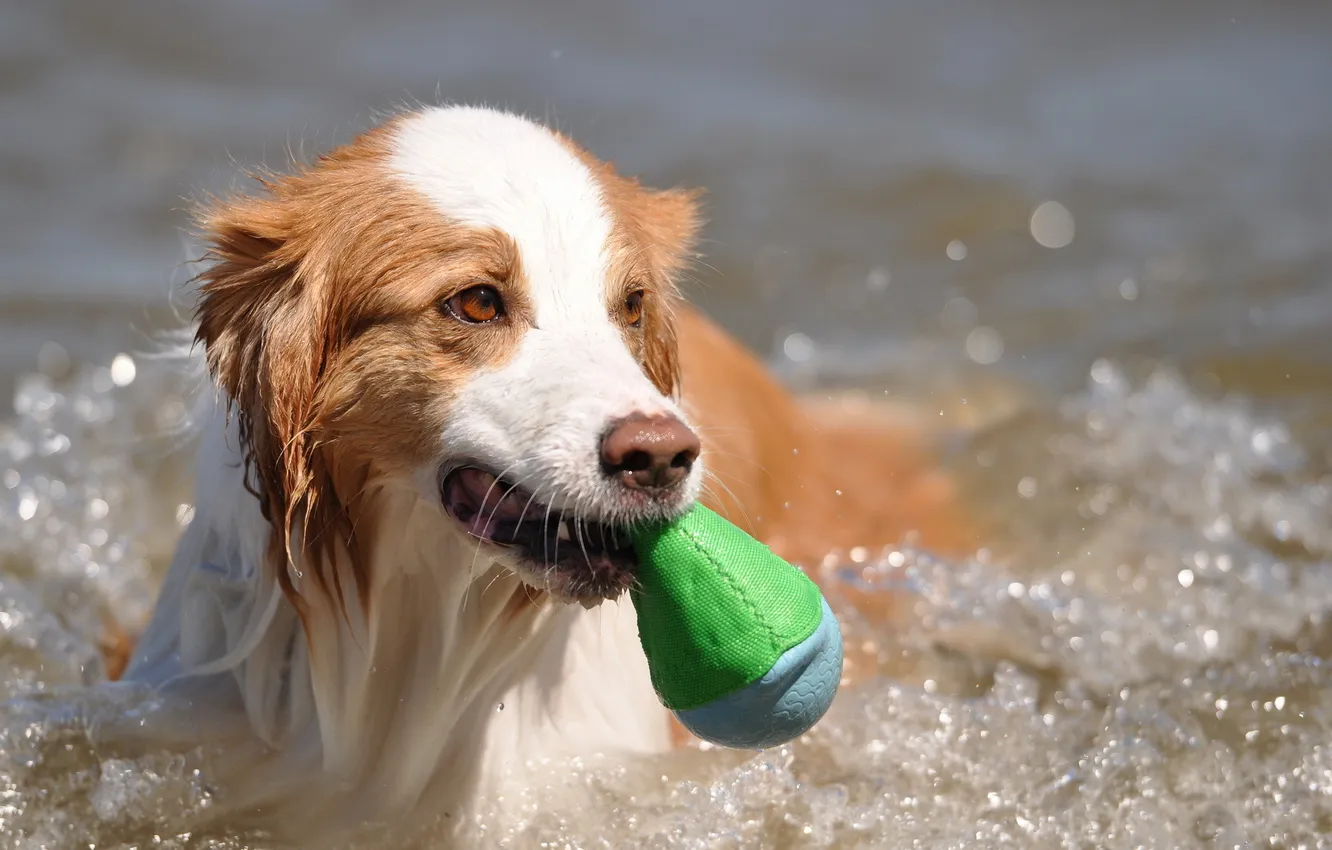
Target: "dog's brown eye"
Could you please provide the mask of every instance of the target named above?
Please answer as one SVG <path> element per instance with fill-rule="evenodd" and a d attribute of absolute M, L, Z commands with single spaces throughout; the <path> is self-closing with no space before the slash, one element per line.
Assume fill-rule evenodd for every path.
<path fill-rule="evenodd" d="M 625 311 L 626 319 L 631 326 L 636 327 L 640 326 L 642 318 L 643 304 L 643 299 L 644 295 L 643 291 L 639 290 L 632 293 L 626 298 L 625 307 Z"/>
<path fill-rule="evenodd" d="M 472 287 L 451 297 L 446 303 L 447 310 L 455 318 L 466 323 L 483 324 L 501 318 L 504 314 L 504 306 L 500 295 L 494 287 L 486 285 Z"/>

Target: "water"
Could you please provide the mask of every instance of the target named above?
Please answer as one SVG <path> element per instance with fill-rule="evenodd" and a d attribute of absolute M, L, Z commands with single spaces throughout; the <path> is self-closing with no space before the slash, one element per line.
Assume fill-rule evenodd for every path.
<path fill-rule="evenodd" d="M 134 16 L 73 0 L 0 8 L 0 187 L 0 388 L 15 404 L 0 422 L 0 696 L 15 697 L 0 725 L 0 846 L 274 848 L 263 835 L 196 830 L 197 816 L 226 801 L 206 750 L 136 751 L 106 742 L 168 708 L 131 689 L 91 696 L 83 687 L 103 676 L 96 644 L 105 612 L 145 614 L 179 528 L 190 516 L 183 380 L 134 352 L 170 321 L 169 284 L 182 278 L 181 197 L 231 185 L 235 161 L 282 164 L 287 148 L 317 150 L 369 121 L 369 109 L 410 97 L 484 98 L 552 116 L 595 150 L 656 181 L 708 185 L 712 220 L 692 294 L 802 389 L 849 384 L 911 400 L 934 415 L 970 502 L 996 529 L 985 550 L 952 562 L 912 547 L 832 553 L 822 568 L 849 642 L 879 664 L 805 740 L 758 756 L 702 748 L 626 765 L 595 757 L 549 766 L 551 779 L 505 811 L 481 813 L 481 847 L 1324 847 L 1332 837 L 1332 348 L 1324 333 L 1332 318 L 1332 181 L 1325 160 L 1332 143 L 1332 14 L 1320 3 L 1117 3 L 842 2 L 811 18 L 806 3 L 581 3 L 563 9 L 513 4 L 400 4 L 390 13 L 357 4 L 137 4 Z M 855 620 L 840 587 L 909 594 L 912 615 L 892 629 Z"/>

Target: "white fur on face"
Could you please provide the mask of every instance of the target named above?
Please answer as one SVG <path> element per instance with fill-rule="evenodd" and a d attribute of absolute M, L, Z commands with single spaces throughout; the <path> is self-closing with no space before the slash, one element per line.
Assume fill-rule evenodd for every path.
<path fill-rule="evenodd" d="M 516 243 L 535 312 L 535 326 L 526 330 L 516 354 L 503 368 L 474 375 L 459 393 L 441 440 L 442 461 L 477 462 L 533 493 L 537 503 L 602 521 L 635 520 L 617 487 L 601 474 L 599 442 L 610 423 L 633 413 L 686 417 L 676 404 L 657 390 L 632 356 L 608 313 L 609 255 L 613 226 L 599 183 L 578 158 L 549 130 L 514 115 L 469 108 L 440 108 L 413 115 L 399 130 L 391 166 L 403 179 L 426 196 L 449 220 L 504 232 Z M 676 506 L 683 509 L 697 496 L 702 468 L 696 464 Z M 433 471 L 422 470 L 423 480 L 433 477 Z"/>
<path fill-rule="evenodd" d="M 655 752 L 669 747 L 667 717 L 653 691 L 630 604 L 610 604 L 590 612 L 574 606 L 511 603 L 527 594 L 518 574 L 480 557 L 459 526 L 441 521 L 433 468 L 427 493 L 389 481 L 378 495 L 383 520 L 358 556 L 370 582 L 365 600 L 358 598 L 351 553 L 339 543 L 329 562 L 339 585 L 354 592 L 347 606 L 336 606 L 301 560 L 301 540 L 291 541 L 297 560 L 290 565 L 270 559 L 272 529 L 249 487 L 238 423 L 208 385 L 202 392 L 204 430 L 199 460 L 195 517 L 180 542 L 151 625 L 140 641 L 125 678 L 184 698 L 183 733 L 215 746 L 237 719 L 254 733 L 227 747 L 224 799 L 206 812 L 232 825 L 252 818 L 308 846 L 328 846 L 344 826 L 371 820 L 404 828 L 441 819 L 460 830 L 479 795 L 520 799 L 502 789 L 526 785 L 525 764 L 595 752 Z M 536 322 L 503 368 L 474 376 L 466 383 L 440 438 L 439 461 L 470 459 L 506 473 L 557 506 L 614 515 L 616 496 L 600 475 L 598 438 L 609 422 L 630 412 L 681 414 L 645 377 L 606 312 L 607 242 L 614 230 L 593 177 L 552 134 L 519 118 L 475 109 L 429 110 L 401 122 L 393 168 L 452 220 L 504 230 L 521 250 Z M 284 569 L 307 604 L 304 622 L 277 582 Z M 698 464 L 679 504 L 688 505 L 698 488 Z M 186 349 L 192 369 L 204 372 L 202 351 Z M 136 733 L 165 737 L 171 730 L 155 726 Z"/>

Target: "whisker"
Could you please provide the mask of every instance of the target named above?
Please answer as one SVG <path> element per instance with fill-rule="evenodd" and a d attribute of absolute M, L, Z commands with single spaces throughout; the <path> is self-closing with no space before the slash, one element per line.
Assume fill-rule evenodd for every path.
<path fill-rule="evenodd" d="M 523 522 L 525 521 L 528 511 L 542 489 L 539 487 L 532 492 L 528 501 L 524 506 L 523 510 L 519 518 L 518 524 L 515 529 L 515 535 L 520 530 Z"/>
<path fill-rule="evenodd" d="M 483 510 L 490 493 L 501 480 L 503 475 L 512 469 L 517 464 L 510 464 L 500 475 L 496 476 L 482 498 L 481 509 Z M 468 572 L 469 577 L 474 574 L 483 546 L 483 541 L 478 539 L 473 555 L 473 559 Z M 503 495 L 496 504 L 491 513 L 490 520 L 493 520 L 503 501 Z M 489 526 L 489 519 L 483 522 L 483 529 Z M 463 604 L 464 611 L 467 601 L 467 594 L 465 593 Z M 469 590 L 471 585 L 469 581 Z"/>
<path fill-rule="evenodd" d="M 710 471 L 705 471 L 705 477 L 724 489 L 739 508 L 745 520 L 746 524 L 752 528 L 754 525 L 745 508 L 743 502 L 725 482 L 718 476 Z"/>

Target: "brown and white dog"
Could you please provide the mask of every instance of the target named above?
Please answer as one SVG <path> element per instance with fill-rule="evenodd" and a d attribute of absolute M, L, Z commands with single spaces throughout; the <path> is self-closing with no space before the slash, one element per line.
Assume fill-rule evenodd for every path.
<path fill-rule="evenodd" d="M 897 542 L 910 529 L 937 548 L 971 549 L 970 531 L 918 434 L 867 411 L 818 412 L 793 399 L 733 339 L 679 300 L 674 279 L 689 259 L 698 221 L 693 193 L 644 189 L 559 134 L 513 114 L 455 106 L 403 114 L 290 175 L 266 179 L 261 194 L 218 201 L 202 217 L 210 262 L 203 274 L 196 329 L 218 397 L 204 427 L 197 472 L 196 511 L 178 549 L 152 620 L 124 675 L 195 705 L 192 733 L 206 738 L 232 717 L 255 743 L 245 795 L 273 821 L 304 835 L 370 821 L 463 820 L 473 802 L 520 781 L 527 760 L 593 752 L 650 753 L 680 741 L 651 688 L 625 591 L 634 579 L 635 562 L 618 530 L 637 520 L 678 515 L 700 498 L 795 562 L 814 564 L 832 548 Z"/>

